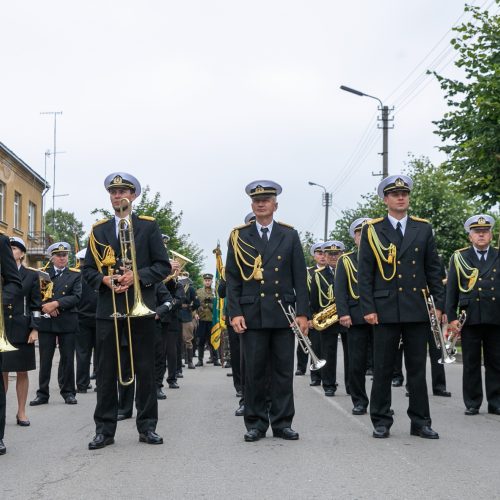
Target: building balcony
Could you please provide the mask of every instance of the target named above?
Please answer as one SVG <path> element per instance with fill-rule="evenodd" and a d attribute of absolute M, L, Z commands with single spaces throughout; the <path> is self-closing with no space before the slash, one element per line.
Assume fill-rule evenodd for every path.
<path fill-rule="evenodd" d="M 44 231 L 39 231 L 37 232 L 32 232 L 28 233 L 28 237 L 26 241 L 27 251 L 27 255 L 32 259 L 36 260 L 40 260 L 46 257 L 46 251 L 49 245 L 55 241 L 51 238 L 49 234 Z"/>

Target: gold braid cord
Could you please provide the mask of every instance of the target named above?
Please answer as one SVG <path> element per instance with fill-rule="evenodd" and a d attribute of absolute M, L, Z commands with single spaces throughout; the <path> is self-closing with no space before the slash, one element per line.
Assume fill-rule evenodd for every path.
<path fill-rule="evenodd" d="M 469 293 L 474 287 L 477 281 L 479 273 L 479 269 L 469 266 L 459 251 L 456 251 L 453 255 L 454 264 L 457 274 L 457 279 L 459 290 L 463 293 Z M 463 276 L 468 283 L 467 288 L 462 287 L 461 281 Z"/>
<path fill-rule="evenodd" d="M 381 242 L 372 224 L 368 224 L 367 232 L 369 243 L 372 249 L 377 262 L 380 273 L 382 277 L 385 281 L 391 281 L 394 277 L 396 273 L 396 246 L 391 242 L 388 247 L 384 247 Z M 393 266 L 393 270 L 391 276 L 387 277 L 384 272 L 383 266 L 383 262 Z M 383 254 L 387 251 L 387 257 Z"/>
<path fill-rule="evenodd" d="M 50 300 L 53 296 L 53 290 L 54 284 L 51 280 L 48 284 L 40 286 L 41 290 L 42 298 L 42 302 L 45 302 Z"/>
<path fill-rule="evenodd" d="M 358 282 L 356 277 L 358 271 L 354 264 L 348 255 L 342 256 L 342 261 L 345 269 L 348 282 L 349 290 L 351 297 L 355 300 L 359 300 L 359 295 L 356 295 L 353 288 L 353 283 L 357 284 Z"/>
<path fill-rule="evenodd" d="M 263 276 L 262 271 L 262 258 L 260 254 L 254 256 L 247 250 L 245 248 L 256 250 L 253 246 L 249 244 L 239 237 L 239 230 L 236 229 L 232 231 L 230 239 L 235 255 L 235 259 L 241 276 L 244 281 L 250 281 L 251 279 L 262 280 Z M 243 270 L 242 265 L 246 266 L 252 269 L 250 275 L 246 276 Z"/>
<path fill-rule="evenodd" d="M 113 266 L 116 262 L 116 258 L 114 250 L 110 245 L 105 245 L 97 241 L 92 230 L 90 235 L 89 244 L 90 249 L 94 258 L 98 271 L 102 273 L 102 267 L 109 267 Z M 102 250 L 102 254 L 99 250 L 99 246 Z"/>
<path fill-rule="evenodd" d="M 318 288 L 318 299 L 320 307 L 323 309 L 327 307 L 333 303 L 335 299 L 334 296 L 333 288 L 332 284 L 328 283 L 324 276 L 319 271 L 315 273 L 315 278 L 316 284 Z M 326 293 L 322 290 L 320 279 L 327 285 L 327 291 Z M 326 302 L 323 302 L 323 299 L 326 299 Z"/>

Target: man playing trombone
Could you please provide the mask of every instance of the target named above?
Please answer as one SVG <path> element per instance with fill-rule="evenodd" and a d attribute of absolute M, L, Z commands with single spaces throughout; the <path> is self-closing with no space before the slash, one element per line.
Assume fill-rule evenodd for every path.
<path fill-rule="evenodd" d="M 245 360 L 245 403 L 244 418 L 247 431 L 243 438 L 249 443 L 264 438 L 270 423 L 275 437 L 296 441 L 300 436 L 291 427 L 294 414 L 293 379 L 295 338 L 290 328 L 290 322 L 281 309 L 280 302 L 287 307 L 295 307 L 297 312 L 296 320 L 302 332 L 307 334 L 307 320 L 309 309 L 305 260 L 298 233 L 292 227 L 274 220 L 273 216 L 278 206 L 276 199 L 283 189 L 276 182 L 262 180 L 250 183 L 245 189 L 252 201 L 252 209 L 256 216 L 256 221 L 234 229 L 231 234 L 226 265 L 228 312 L 234 331 L 241 335 L 243 355 Z M 268 395 L 271 401 L 269 406 Z"/>
<path fill-rule="evenodd" d="M 137 426 L 140 442 L 151 444 L 163 444 L 163 439 L 155 432 L 158 418 L 158 411 L 155 378 L 155 325 L 154 312 L 156 304 L 155 285 L 170 274 L 171 268 L 158 224 L 152 217 L 138 216 L 132 212 L 132 202 L 140 195 L 141 187 L 137 179 L 129 174 L 120 172 L 107 175 L 104 184 L 109 194 L 115 216 L 95 223 L 91 232 L 83 270 L 84 279 L 99 293 L 96 315 L 97 401 L 94 417 L 96 425 L 96 435 L 89 445 L 89 449 L 98 449 L 114 443 L 118 412 L 117 375 L 122 386 L 134 383 L 134 371 L 137 379 L 136 388 Z M 133 372 L 129 379 L 123 381 L 122 368 L 125 362 L 119 354 L 121 345 L 124 341 L 129 345 L 130 363 Z"/>

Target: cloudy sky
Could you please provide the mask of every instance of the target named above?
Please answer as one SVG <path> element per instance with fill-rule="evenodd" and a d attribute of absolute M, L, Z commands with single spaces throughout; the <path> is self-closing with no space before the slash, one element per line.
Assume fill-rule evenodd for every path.
<path fill-rule="evenodd" d="M 232 226 L 239 225 L 250 209 L 243 187 L 252 180 L 271 178 L 284 186 L 277 218 L 322 237 L 324 220 L 320 188 L 307 185 L 309 180 L 322 184 L 334 195 L 330 221 L 337 219 L 342 209 L 354 206 L 362 193 L 374 190 L 379 179 L 371 174 L 381 170 L 381 130 L 377 130 L 377 102 L 338 90 L 341 84 L 357 88 L 394 107 L 394 127 L 389 136 L 389 172 L 398 173 L 410 153 L 429 156 L 435 163 L 443 160 L 431 121 L 440 118 L 445 110 L 443 95 L 433 76 L 425 76 L 426 68 L 436 68 L 450 77 L 456 74 L 453 64 L 455 54 L 449 47 L 452 26 L 467 19 L 461 0 L 377 0 L 338 1 L 330 0 L 153 0 L 131 1 L 89 0 L 82 2 L 27 0 L 3 5 L 0 43 L 2 58 L 0 140 L 43 176 L 45 152 L 53 149 L 53 118 L 39 112 L 62 111 L 58 119 L 57 156 L 56 195 L 56 207 L 74 212 L 89 230 L 94 218 L 89 211 L 109 204 L 102 180 L 111 171 L 128 171 L 160 193 L 164 201 L 173 200 L 175 211 L 183 211 L 183 230 L 209 257 L 218 239 L 225 241 Z M 53 184 L 52 161 L 48 162 L 47 179 Z M 491 6 L 493 1 L 478 0 L 472 4 Z M 52 206 L 52 191 L 46 197 Z"/>

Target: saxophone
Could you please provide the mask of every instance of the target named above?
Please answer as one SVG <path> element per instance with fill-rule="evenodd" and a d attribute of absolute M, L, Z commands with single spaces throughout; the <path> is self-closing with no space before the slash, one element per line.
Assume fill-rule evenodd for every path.
<path fill-rule="evenodd" d="M 332 303 L 321 311 L 313 315 L 312 324 L 315 330 L 320 331 L 324 330 L 333 325 L 339 321 L 336 304 Z"/>

